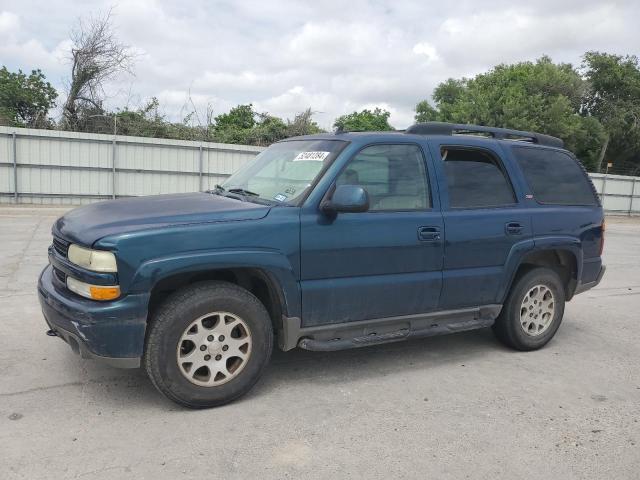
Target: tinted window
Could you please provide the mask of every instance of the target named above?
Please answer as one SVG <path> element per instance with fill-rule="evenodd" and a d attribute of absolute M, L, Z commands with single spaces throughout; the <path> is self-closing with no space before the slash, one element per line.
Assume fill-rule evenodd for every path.
<path fill-rule="evenodd" d="M 354 157 L 337 179 L 337 185 L 346 184 L 360 185 L 367 190 L 370 200 L 370 211 L 416 210 L 430 208 L 430 202 L 427 179 L 423 157 L 419 147 L 412 145 L 378 145 L 365 148 Z"/>
<path fill-rule="evenodd" d="M 515 200 L 511 185 L 497 158 L 485 151 L 467 148 L 462 149 L 450 147 L 444 147 L 441 151 L 449 196 L 450 207 L 455 208 L 491 207 L 514 204 Z"/>
<path fill-rule="evenodd" d="M 597 201 L 592 187 L 583 170 L 571 156 L 563 152 L 539 148 L 527 148 L 519 147 L 513 149 L 516 159 L 522 170 L 536 200 L 542 203 L 570 205 L 597 205 Z"/>

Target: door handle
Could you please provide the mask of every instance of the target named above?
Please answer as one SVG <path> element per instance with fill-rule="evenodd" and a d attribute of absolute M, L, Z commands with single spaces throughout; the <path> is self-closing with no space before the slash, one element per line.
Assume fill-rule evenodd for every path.
<path fill-rule="evenodd" d="M 440 228 L 436 227 L 423 226 L 418 228 L 418 238 L 422 241 L 428 241 L 432 242 L 439 241 L 441 237 L 440 234 Z"/>
<path fill-rule="evenodd" d="M 517 222 L 509 222 L 505 224 L 505 230 L 508 235 L 521 235 L 523 231 L 523 226 L 521 223 Z"/>

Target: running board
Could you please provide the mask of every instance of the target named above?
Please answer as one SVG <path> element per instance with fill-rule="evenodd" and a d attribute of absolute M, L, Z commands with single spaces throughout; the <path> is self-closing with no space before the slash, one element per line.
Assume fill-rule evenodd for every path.
<path fill-rule="evenodd" d="M 298 347 L 306 350 L 319 351 L 331 351 L 362 347 L 379 344 L 397 342 L 409 338 L 409 329 L 404 329 L 379 335 L 374 333 L 364 336 L 352 338 L 338 338 L 327 340 L 316 340 L 308 338 L 304 338 L 299 341 Z"/>
<path fill-rule="evenodd" d="M 362 347 L 373 345 L 397 342 L 411 338 L 428 337 L 477 329 L 491 326 L 501 310 L 502 305 L 486 305 L 486 306 L 406 316 L 384 318 L 367 321 L 350 322 L 300 328 L 300 319 L 293 317 L 283 317 L 284 330 L 279 335 L 280 345 L 283 350 L 288 350 L 297 346 L 306 350 L 321 351 L 330 351 Z"/>

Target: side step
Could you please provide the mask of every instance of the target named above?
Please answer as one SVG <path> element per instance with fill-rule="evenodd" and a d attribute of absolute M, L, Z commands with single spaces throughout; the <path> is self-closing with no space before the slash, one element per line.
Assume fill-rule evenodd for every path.
<path fill-rule="evenodd" d="M 455 321 L 447 321 L 443 323 L 433 323 L 425 328 L 415 330 L 408 328 L 404 328 L 394 331 L 380 334 L 374 333 L 348 338 L 342 337 L 338 337 L 330 339 L 323 339 L 303 338 L 299 340 L 298 347 L 308 350 L 317 351 L 333 351 L 354 348 L 358 348 L 373 345 L 397 342 L 411 338 L 427 337 L 478 329 L 491 326 L 494 322 L 494 318 L 485 318 L 487 317 Z"/>
<path fill-rule="evenodd" d="M 304 338 L 299 341 L 298 346 L 303 349 L 315 351 L 332 351 L 345 349 L 356 348 L 379 344 L 396 342 L 407 339 L 410 333 L 409 329 L 402 329 L 397 331 L 381 334 L 377 334 L 373 333 L 368 335 L 351 338 L 339 338 L 328 340 L 317 340 L 308 338 Z"/>

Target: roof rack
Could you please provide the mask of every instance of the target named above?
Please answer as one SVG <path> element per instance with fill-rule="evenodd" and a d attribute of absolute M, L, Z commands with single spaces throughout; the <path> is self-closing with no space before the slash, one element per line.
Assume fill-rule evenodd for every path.
<path fill-rule="evenodd" d="M 404 133 L 410 134 L 427 135 L 476 135 L 489 137 L 501 140 L 506 140 L 526 142 L 553 147 L 564 148 L 564 142 L 559 138 L 539 133 L 500 128 L 475 125 L 444 123 L 446 122 L 426 122 L 415 124 L 406 129 Z"/>

